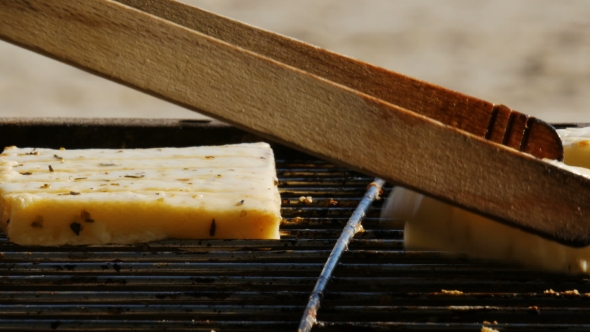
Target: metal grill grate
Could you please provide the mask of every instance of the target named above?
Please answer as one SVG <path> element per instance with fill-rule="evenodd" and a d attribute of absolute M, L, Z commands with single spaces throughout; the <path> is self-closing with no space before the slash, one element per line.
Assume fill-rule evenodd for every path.
<path fill-rule="evenodd" d="M 350 216 L 373 179 L 277 146 L 277 165 L 283 202 L 282 240 L 278 241 L 241 240 L 165 241 L 147 244 L 48 248 L 22 247 L 0 240 L 0 331 L 55 331 L 160 331 L 296 331 L 310 295 L 327 259 Z M 446 258 L 438 252 L 403 252 L 403 232 L 381 228 L 378 217 L 381 202 L 377 202 L 363 221 L 365 232 L 357 233 L 340 260 L 323 296 L 313 331 L 372 331 L 395 330 L 424 331 L 480 331 L 484 321 L 499 323 L 489 326 L 500 331 L 590 331 L 590 293 L 590 279 L 558 276 L 503 266 Z M 97 142 L 108 130 L 113 141 L 121 131 L 129 146 L 151 143 L 144 138 L 153 135 L 163 140 L 157 129 L 174 130 L 174 125 L 160 127 L 156 124 L 144 134 L 132 127 L 102 126 L 86 123 L 81 126 L 50 123 L 11 127 L 0 123 L 1 143 L 13 139 L 10 144 L 35 145 L 35 137 L 27 134 L 58 128 L 65 139 L 74 136 L 79 147 Z M 166 133 L 187 144 L 218 144 L 244 140 L 245 134 L 228 127 L 203 130 L 193 124 L 178 125 L 183 133 Z M 561 291 L 577 289 L 581 295 L 552 295 L 542 293 L 548 289 Z M 312 196 L 314 203 L 306 204 L 299 201 L 299 196 Z M 463 291 L 462 295 L 441 294 L 442 289 Z M 42 134 L 36 141 L 59 146 L 61 142 L 48 142 Z M 187 136 L 200 138 L 197 142 L 184 141 Z M 211 134 L 224 140 L 210 139 Z M 104 145 L 122 144 L 99 142 Z"/>
<path fill-rule="evenodd" d="M 499 322 L 488 326 L 501 331 L 587 331 L 590 327 L 590 298 L 582 294 L 590 291 L 590 281 L 585 278 L 565 277 L 497 265 L 449 259 L 436 252 L 403 252 L 399 247 L 386 250 L 380 249 L 368 252 L 365 264 L 358 264 L 355 257 L 361 254 L 357 249 L 346 252 L 329 285 L 318 314 L 318 331 L 374 330 L 449 331 L 479 331 L 484 322 Z M 549 289 L 563 291 L 576 289 L 583 295 L 563 295 L 557 296 L 543 293 Z M 461 295 L 442 294 L 442 289 L 463 291 Z M 398 238 L 401 243 L 402 234 Z"/>

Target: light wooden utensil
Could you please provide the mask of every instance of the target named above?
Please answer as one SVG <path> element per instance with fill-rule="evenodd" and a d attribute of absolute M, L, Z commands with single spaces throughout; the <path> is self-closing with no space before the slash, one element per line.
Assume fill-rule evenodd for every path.
<path fill-rule="evenodd" d="M 561 143 L 553 128 L 541 121 L 499 106 L 354 60 L 281 36 L 245 25 L 174 1 L 106 0 L 55 0 L 37 1 L 10 0 L 0 2 L 0 38 L 104 77 L 238 126 L 267 138 L 368 174 L 374 175 L 494 218 L 500 221 L 570 245 L 585 245 L 590 243 L 590 181 L 542 162 L 539 158 L 561 159 L 563 152 Z"/>

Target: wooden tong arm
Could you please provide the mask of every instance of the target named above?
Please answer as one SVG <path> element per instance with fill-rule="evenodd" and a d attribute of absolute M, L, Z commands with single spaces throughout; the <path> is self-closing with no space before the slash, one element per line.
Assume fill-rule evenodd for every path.
<path fill-rule="evenodd" d="M 590 244 L 590 220 L 586 216 L 590 211 L 590 181 L 542 162 L 534 158 L 433 120 L 377 98 L 191 29 L 122 4 L 104 0 L 54 0 L 36 1 L 13 0 L 0 2 L 0 38 L 132 87 L 233 124 L 270 139 L 371 175 L 380 177 L 516 226 L 571 245 Z"/>
<path fill-rule="evenodd" d="M 503 105 L 498 105 L 459 93 L 350 58 L 283 36 L 257 28 L 175 1 L 167 0 L 114 0 L 186 27 L 230 44 L 334 82 L 473 134 L 533 155 L 538 158 L 563 160 L 563 147 L 557 134 L 551 126 L 543 121 L 511 110 Z"/>

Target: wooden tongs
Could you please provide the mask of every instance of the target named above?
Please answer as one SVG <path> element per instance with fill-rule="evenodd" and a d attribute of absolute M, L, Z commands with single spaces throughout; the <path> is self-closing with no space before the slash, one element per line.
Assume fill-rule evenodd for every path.
<path fill-rule="evenodd" d="M 563 153 L 561 142 L 552 127 L 543 122 L 501 106 L 457 93 L 191 7 L 174 1 L 142 0 L 8 0 L 0 2 L 0 38 L 88 71 L 229 123 L 270 139 L 323 158 L 387 180 L 566 244 L 578 246 L 590 244 L 590 180 L 542 162 L 539 158 L 560 159 Z"/>

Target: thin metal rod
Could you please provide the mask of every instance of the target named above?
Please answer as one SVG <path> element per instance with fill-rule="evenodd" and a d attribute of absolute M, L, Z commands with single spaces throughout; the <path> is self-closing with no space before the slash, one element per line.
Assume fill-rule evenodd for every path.
<path fill-rule="evenodd" d="M 383 179 L 376 178 L 369 186 L 363 198 L 351 216 L 343 231 L 326 262 L 320 275 L 303 314 L 298 331 L 301 332 L 309 332 L 317 321 L 317 312 L 320 307 L 320 302 L 324 291 L 341 257 L 343 252 L 347 250 L 349 243 L 356 233 L 360 231 L 360 224 L 373 202 L 382 192 L 382 187 L 385 183 Z"/>

